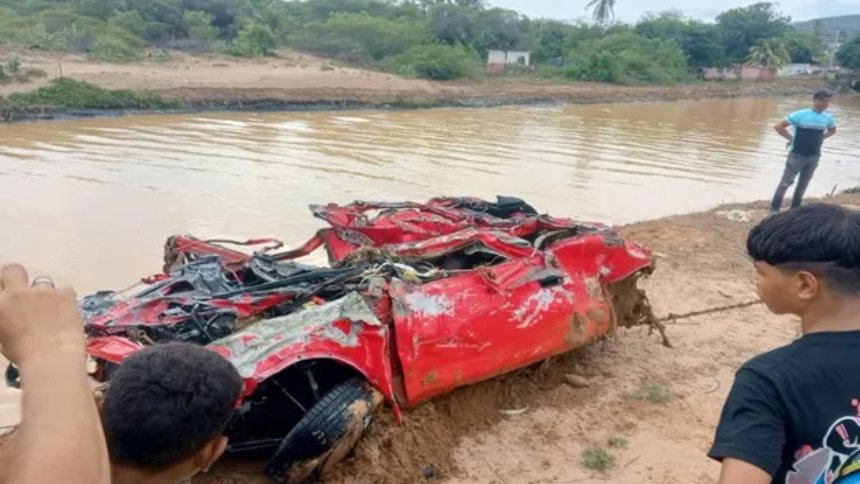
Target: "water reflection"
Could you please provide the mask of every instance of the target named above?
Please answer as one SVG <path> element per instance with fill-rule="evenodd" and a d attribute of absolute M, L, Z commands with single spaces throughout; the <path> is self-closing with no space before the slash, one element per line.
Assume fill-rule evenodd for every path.
<path fill-rule="evenodd" d="M 799 98 L 492 109 L 315 113 L 227 113 L 173 116 L 149 116 L 3 125 L 0 133 L 0 230 L 8 238 L 0 246 L 0 259 L 19 259 L 65 278 L 85 289 L 119 286 L 158 267 L 162 241 L 170 233 L 188 231 L 202 235 L 277 235 L 292 245 L 301 242 L 319 225 L 306 214 L 309 203 L 361 199 L 422 199 L 441 194 L 491 197 L 499 193 L 519 195 L 550 212 L 618 223 L 705 208 L 725 201 L 767 198 L 775 184 L 785 156 L 784 142 L 770 129 L 778 117 L 809 102 Z M 810 191 L 818 195 L 835 185 L 860 185 L 860 98 L 842 97 L 832 107 L 840 124 L 840 134 L 831 140 Z"/>

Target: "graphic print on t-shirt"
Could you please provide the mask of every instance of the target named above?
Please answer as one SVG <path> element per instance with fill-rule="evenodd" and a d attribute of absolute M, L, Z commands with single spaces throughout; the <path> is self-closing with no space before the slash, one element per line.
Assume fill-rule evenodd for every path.
<path fill-rule="evenodd" d="M 804 445 L 795 454 L 796 461 L 792 469 L 786 475 L 786 484 L 860 484 L 860 400 L 855 399 L 850 402 L 857 412 L 854 416 L 845 416 L 835 421 L 825 435 L 821 447 L 814 450 L 811 445 Z"/>

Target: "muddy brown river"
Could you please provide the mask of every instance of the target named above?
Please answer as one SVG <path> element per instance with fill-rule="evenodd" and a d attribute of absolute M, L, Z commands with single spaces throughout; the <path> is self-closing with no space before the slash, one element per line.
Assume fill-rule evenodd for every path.
<path fill-rule="evenodd" d="M 771 196 L 784 162 L 785 142 L 770 128 L 781 115 L 808 104 L 806 98 L 758 99 L 551 107 L 290 113 L 212 113 L 193 115 L 157 115 L 0 125 L 0 261 L 18 260 L 76 286 L 80 292 L 121 287 L 159 269 L 163 240 L 172 233 L 188 232 L 201 236 L 277 236 L 292 245 L 305 241 L 319 224 L 307 213 L 307 204 L 330 201 L 424 199 L 437 195 L 517 195 L 554 214 L 618 223 L 706 209 L 723 202 L 760 200 Z M 840 128 L 839 135 L 828 141 L 822 164 L 808 192 L 815 196 L 860 184 L 860 97 L 841 96 L 832 106 Z"/>

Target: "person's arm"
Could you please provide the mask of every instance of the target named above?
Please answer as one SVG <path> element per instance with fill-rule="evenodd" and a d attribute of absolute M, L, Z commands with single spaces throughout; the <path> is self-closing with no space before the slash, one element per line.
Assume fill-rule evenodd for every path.
<path fill-rule="evenodd" d="M 785 425 L 786 418 L 776 389 L 771 381 L 754 370 L 745 367 L 737 372 L 734 384 L 723 409 L 713 446 L 708 455 L 722 463 L 721 474 L 719 484 L 762 484 L 769 483 L 781 465 L 784 446 L 786 442 Z"/>
<path fill-rule="evenodd" d="M 787 146 L 791 146 L 794 141 L 793 134 L 788 130 L 789 126 L 797 126 L 798 123 L 802 115 L 802 111 L 797 111 L 790 114 L 778 122 L 774 127 L 777 132 L 788 141 Z"/>
<path fill-rule="evenodd" d="M 824 135 L 824 139 L 827 139 L 833 136 L 837 133 L 837 129 L 836 126 L 831 126 L 833 127 L 828 128 Z"/>
<path fill-rule="evenodd" d="M 0 471 L 0 481 L 11 483 L 33 483 L 50 482 L 106 484 L 110 482 L 109 460 L 102 428 L 85 370 L 85 363 L 83 323 L 77 310 L 74 292 L 70 289 L 56 289 L 49 283 L 30 288 L 27 271 L 19 265 L 7 265 L 0 268 L 0 342 L 3 354 L 19 367 L 22 387 L 22 421 L 10 445 L 16 458 Z"/>
<path fill-rule="evenodd" d="M 793 135 L 789 132 L 788 128 L 791 124 L 787 117 L 786 118 L 777 123 L 774 128 L 781 136 L 787 140 L 790 145 L 793 141 Z"/>
<path fill-rule="evenodd" d="M 770 484 L 773 480 L 768 473 L 752 464 L 741 460 L 731 458 L 723 459 L 718 484 Z"/>

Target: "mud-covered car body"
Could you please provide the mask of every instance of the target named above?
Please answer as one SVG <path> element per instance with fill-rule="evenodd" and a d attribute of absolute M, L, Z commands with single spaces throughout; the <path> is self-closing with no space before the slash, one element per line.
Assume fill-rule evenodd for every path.
<path fill-rule="evenodd" d="M 208 346 L 232 362 L 245 380 L 244 400 L 231 427 L 232 450 L 272 450 L 304 413 L 341 379 L 359 376 L 384 395 L 399 419 L 401 410 L 453 389 L 499 375 L 576 348 L 605 335 L 617 326 L 654 323 L 644 295 L 636 287 L 636 278 L 652 269 L 651 252 L 626 240 L 606 226 L 540 215 L 521 200 L 501 198 L 496 204 L 469 198 L 438 198 L 425 203 L 364 203 L 312 206 L 313 213 L 330 224 L 299 249 L 283 252 L 264 250 L 251 255 L 228 248 L 226 244 L 183 236 L 171 237 L 166 244 L 164 274 L 148 279 L 149 287 L 133 295 L 105 292 L 86 297 L 81 304 L 89 336 L 88 353 L 98 362 L 97 379 L 108 380 L 111 368 L 142 346 L 167 341 L 189 341 Z M 323 246 L 327 252 L 331 267 L 312 267 L 291 262 Z M 255 240 L 244 244 L 268 244 L 271 240 Z"/>

